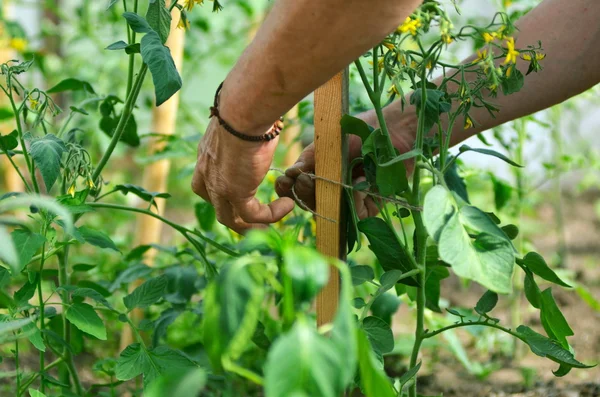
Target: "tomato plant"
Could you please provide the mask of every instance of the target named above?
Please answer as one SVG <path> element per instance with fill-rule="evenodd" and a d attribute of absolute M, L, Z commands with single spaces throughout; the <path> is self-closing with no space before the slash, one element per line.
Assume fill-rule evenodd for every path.
<path fill-rule="evenodd" d="M 316 296 L 328 281 L 330 261 L 311 248 L 312 224 L 305 214 L 298 214 L 266 231 L 253 231 L 241 240 L 216 231 L 214 210 L 205 202 L 196 204 L 194 222 L 177 222 L 155 212 L 157 201 L 171 198 L 168 192 L 152 192 L 131 183 L 114 183 L 106 174 L 120 167 L 113 154 L 119 145 L 140 146 L 144 139 L 138 135 L 136 116 L 143 117 L 139 99 L 146 79 L 152 78 L 155 106 L 160 106 L 184 85 L 166 43 L 170 31 L 172 10 L 178 8 L 181 28 L 192 26 L 190 11 L 203 1 L 166 2 L 162 0 L 147 1 L 147 11 L 136 1 L 123 1 L 122 18 L 117 20 L 128 37 L 106 45 L 107 57 L 123 57 L 128 65 L 120 92 L 99 93 L 94 85 L 75 76 L 62 80 L 48 90 L 34 88 L 34 79 L 26 79 L 36 60 L 3 62 L 1 87 L 16 129 L 0 136 L 0 153 L 22 182 L 25 191 L 0 194 L 0 304 L 2 308 L 0 334 L 6 360 L 11 362 L 9 391 L 14 395 L 49 396 L 143 395 L 148 396 L 244 395 L 333 397 L 354 391 L 370 397 L 418 396 L 417 377 L 426 357 L 421 355 L 422 344 L 456 328 L 483 327 L 510 335 L 528 346 L 534 354 L 556 362 L 556 377 L 590 366 L 577 360 L 568 339 L 574 334 L 556 302 L 551 288 L 540 289 L 540 280 L 564 288 L 570 288 L 537 252 L 523 252 L 523 245 L 514 243 L 520 232 L 516 225 L 506 224 L 489 209 L 472 205 L 459 166 L 463 152 L 478 153 L 521 169 L 522 153 L 514 160 L 492 149 L 461 146 L 457 154 L 451 154 L 452 131 L 457 122 L 467 129 L 475 124 L 470 112 L 475 108 L 498 111 L 487 95 L 510 95 L 521 90 L 525 77 L 515 66 L 518 56 L 529 62 L 529 74 L 543 68 L 543 43 L 525 48 L 516 48 L 512 18 L 499 11 L 487 25 L 468 24 L 457 30 L 440 2 L 428 0 L 381 43 L 365 55 L 373 66 L 370 72 L 359 58 L 354 65 L 379 120 L 377 129 L 348 114 L 340 122 L 345 133 L 358 136 L 362 142 L 361 156 L 349 165 L 363 167 L 367 181 L 346 190 L 350 208 L 354 208 L 352 189 L 374 196 L 381 215 L 360 220 L 352 209 L 348 225 L 348 251 L 366 252 L 365 241 L 377 260 L 370 264 L 332 261 L 341 273 L 341 299 L 333 322 L 317 328 L 313 309 Z M 406 370 L 396 377 L 387 374 L 383 357 L 395 349 L 392 316 L 398 307 L 398 296 L 406 299 L 417 321 Z M 129 244 L 117 239 L 121 214 L 155 217 L 179 235 L 174 246 Z M 418 127 L 413 149 L 402 154 L 393 146 L 383 112 L 384 104 L 397 98 L 417 113 Z M 513 293 L 513 281 L 522 279 L 524 296 L 537 311 L 546 336 L 524 324 L 505 325 L 492 314 L 499 300 Z M 472 309 L 445 307 L 452 320 L 441 316 L 441 282 L 452 273 L 487 289 Z M 461 64 L 446 61 L 445 53 L 453 41 L 473 41 L 479 48 L 477 59 Z M 94 112 L 98 129 L 110 138 L 100 155 L 81 129 L 73 125 Z M 114 340 L 126 329 L 132 330 L 134 342 L 117 349 Z M 55 103 L 56 93 L 70 99 L 66 118 L 57 117 L 63 110 Z M 149 267 L 143 257 L 150 249 L 158 251 L 157 266 Z M 122 203 L 126 194 L 146 203 L 144 208 Z M 32 348 L 36 353 L 35 366 L 23 359 Z M 94 379 L 81 378 L 88 366 L 96 373 Z M 114 0 L 107 4 L 112 14 L 122 4 Z M 96 360 L 90 365 L 84 353 L 91 353 Z M 221 10 L 220 3 L 214 0 L 213 11 Z M 517 155 L 524 142 L 514 145 Z"/>

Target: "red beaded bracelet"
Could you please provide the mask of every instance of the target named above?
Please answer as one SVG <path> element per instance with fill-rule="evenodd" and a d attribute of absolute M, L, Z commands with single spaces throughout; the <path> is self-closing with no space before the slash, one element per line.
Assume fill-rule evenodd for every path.
<path fill-rule="evenodd" d="M 218 106 L 219 106 L 219 95 L 223 86 L 222 82 L 217 89 L 214 100 L 214 106 L 210 107 L 210 118 L 217 117 L 220 125 L 231 134 L 243 140 L 255 142 L 264 141 L 270 141 L 279 135 L 284 126 L 283 121 L 283 117 L 276 121 L 265 134 L 257 136 L 255 135 L 247 135 L 236 130 L 220 117 Z"/>

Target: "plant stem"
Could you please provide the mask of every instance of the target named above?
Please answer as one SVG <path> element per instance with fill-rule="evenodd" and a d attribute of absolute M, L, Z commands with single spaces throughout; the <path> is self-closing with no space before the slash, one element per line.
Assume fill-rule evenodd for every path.
<path fill-rule="evenodd" d="M 65 246 L 62 252 L 58 252 L 59 287 L 64 286 L 69 284 L 68 269 L 68 264 L 69 246 Z M 82 387 L 77 370 L 74 365 L 73 357 L 70 351 L 66 347 L 62 354 L 68 368 L 74 384 L 78 393 L 81 393 Z M 70 344 L 71 336 L 71 325 L 66 316 L 66 311 L 64 308 L 61 315 L 62 316 L 63 330 L 63 338 L 68 346 Z M 60 292 L 62 304 L 69 305 L 69 293 L 66 289 Z"/>
<path fill-rule="evenodd" d="M 126 125 L 133 110 L 136 100 L 138 96 L 148 68 L 147 64 L 143 62 L 133 87 L 126 100 L 120 119 L 107 149 L 95 170 L 91 179 L 97 184 L 102 171 L 108 162 L 122 135 Z"/>
<path fill-rule="evenodd" d="M 20 397 L 21 393 L 20 392 L 20 383 L 19 364 L 20 366 L 19 359 L 19 342 L 17 338 L 15 341 L 15 362 L 16 382 L 16 392 L 17 397 Z"/>
<path fill-rule="evenodd" d="M 14 161 L 11 156 L 6 149 L 3 143 L 0 140 L 0 148 L 4 154 L 5 154 L 12 166 L 15 170 L 19 176 L 27 190 L 29 193 L 32 190 L 29 184 L 24 177 L 19 168 Z"/>
<path fill-rule="evenodd" d="M 44 329 L 45 313 L 44 314 L 45 306 L 42 290 L 42 275 L 44 267 L 45 259 L 45 252 L 46 242 L 42 246 L 42 256 L 40 262 L 40 267 L 38 275 L 38 293 L 40 316 L 40 330 L 43 334 Z M 42 373 L 44 369 L 45 365 L 45 352 L 40 350 L 39 355 L 39 361 L 40 373 Z M 42 380 L 40 383 L 40 392 L 45 394 L 45 382 Z M 43 227 L 43 233 L 44 239 L 46 236 L 46 224 Z"/>
<path fill-rule="evenodd" d="M 423 335 L 422 339 L 427 339 L 433 337 L 442 333 L 449 330 L 462 327 L 473 326 L 486 326 L 500 330 L 511 335 L 516 338 L 521 340 L 525 342 L 521 335 L 516 332 L 512 331 L 512 330 L 490 322 L 488 321 L 477 321 L 475 322 L 461 322 L 444 327 L 435 331 L 429 332 Z"/>
<path fill-rule="evenodd" d="M 419 285 L 417 288 L 417 320 L 415 332 L 415 340 L 410 360 L 409 368 L 415 367 L 417 362 L 419 352 L 425 331 L 424 326 L 424 313 L 426 301 L 425 291 L 426 273 L 426 243 L 428 235 L 420 212 L 412 210 L 412 214 L 415 225 L 415 248 L 417 265 L 421 271 L 419 279 Z M 422 151 L 425 132 L 425 109 L 427 97 L 426 82 L 426 68 L 423 68 L 421 75 L 421 100 L 420 113 L 418 116 L 418 125 L 416 141 L 416 148 Z M 416 168 L 413 175 L 413 183 L 411 199 L 411 204 L 419 206 L 421 199 L 420 194 L 421 170 Z M 417 397 L 417 381 L 415 375 L 415 380 L 409 389 L 409 397 Z"/>
<path fill-rule="evenodd" d="M 31 376 L 31 378 L 26 381 L 23 385 L 23 386 L 18 389 L 17 396 L 20 396 L 27 391 L 27 389 L 40 375 L 40 373 L 36 373 Z M 57 359 L 49 364 L 44 368 L 44 372 L 49 370 L 55 367 L 64 361 L 62 357 L 60 357 Z"/>

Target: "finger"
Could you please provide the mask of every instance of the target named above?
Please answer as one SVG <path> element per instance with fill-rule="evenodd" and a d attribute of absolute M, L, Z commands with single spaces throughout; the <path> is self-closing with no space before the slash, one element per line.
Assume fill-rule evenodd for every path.
<path fill-rule="evenodd" d="M 217 218 L 220 223 L 239 234 L 244 234 L 252 229 L 264 228 L 268 225 L 260 224 L 251 224 L 244 221 L 242 219 L 235 211 L 231 203 L 226 200 L 222 199 L 215 202 L 214 206 Z"/>
<path fill-rule="evenodd" d="M 293 198 L 301 200 L 303 205 L 313 210 L 314 210 L 316 206 L 316 202 L 315 191 L 316 190 L 315 181 L 309 175 L 303 174 L 297 177 L 296 182 L 294 186 L 294 190 L 296 194 Z"/>
<path fill-rule="evenodd" d="M 210 197 L 206 189 L 204 181 L 200 174 L 195 171 L 192 179 L 191 186 L 192 191 L 197 195 L 201 197 L 210 203 Z"/>
<path fill-rule="evenodd" d="M 314 172 L 315 166 L 315 159 L 314 144 L 310 143 L 303 151 L 294 165 L 287 169 L 285 173 L 287 177 L 295 178 L 303 173 L 310 173 Z"/>
<path fill-rule="evenodd" d="M 269 224 L 277 222 L 293 210 L 295 205 L 294 201 L 287 197 L 280 198 L 268 204 L 263 204 L 259 202 L 257 198 L 254 197 L 245 201 L 231 202 L 234 210 L 241 218 L 245 223 L 256 223 Z"/>
<path fill-rule="evenodd" d="M 287 197 L 294 198 L 291 190 L 296 180 L 285 175 L 282 175 L 277 178 L 275 182 L 275 190 L 279 197 Z"/>

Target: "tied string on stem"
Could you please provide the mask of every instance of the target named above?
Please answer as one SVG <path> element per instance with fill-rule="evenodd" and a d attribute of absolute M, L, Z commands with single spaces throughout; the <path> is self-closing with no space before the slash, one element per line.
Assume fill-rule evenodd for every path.
<path fill-rule="evenodd" d="M 359 191 L 367 195 L 378 199 L 385 202 L 393 203 L 402 207 L 415 211 L 422 211 L 422 207 L 418 206 L 413 206 L 406 201 L 390 197 L 383 196 L 375 192 L 367 190 L 358 190 L 353 186 L 320 176 L 308 172 L 300 171 L 301 174 L 309 176 L 312 180 L 321 180 L 344 188 L 345 189 L 353 191 Z M 295 200 L 300 206 L 302 208 L 315 216 L 337 224 L 337 221 L 319 214 L 310 208 L 308 206 L 303 200 L 299 198 L 295 190 L 295 184 L 293 184 L 291 190 Z M 285 175 L 284 171 L 278 168 L 272 168 L 268 169 Z"/>

